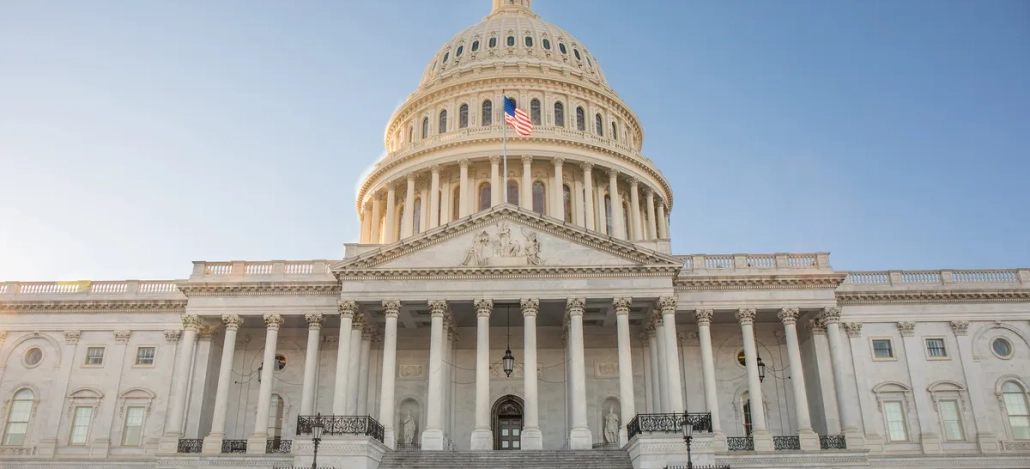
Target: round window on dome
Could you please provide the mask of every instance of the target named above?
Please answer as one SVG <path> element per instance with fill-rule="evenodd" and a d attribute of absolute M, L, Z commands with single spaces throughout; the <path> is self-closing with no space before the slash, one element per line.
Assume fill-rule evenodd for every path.
<path fill-rule="evenodd" d="M 473 52 L 477 51 L 479 48 L 479 44 L 480 44 L 478 40 L 477 40 L 472 43 L 471 50 Z"/>
<path fill-rule="evenodd" d="M 992 345 L 992 349 L 994 353 L 998 356 L 1002 358 L 1007 358 L 1011 356 L 1012 352 L 1012 348 L 1010 343 L 1006 339 L 1002 338 L 998 338 L 993 341 Z"/>
<path fill-rule="evenodd" d="M 533 47 L 533 38 L 529 36 L 528 36 L 526 37 L 525 38 L 525 43 L 526 47 Z"/>
<path fill-rule="evenodd" d="M 507 39 L 507 46 L 511 47 L 515 46 L 515 40 L 514 36 L 508 36 Z"/>
<path fill-rule="evenodd" d="M 550 50 L 551 48 L 551 44 L 549 40 L 545 38 L 545 39 L 542 40 L 542 43 L 545 50 Z"/>
<path fill-rule="evenodd" d="M 29 367 L 33 367 L 37 365 L 41 362 L 43 357 L 43 353 L 41 349 L 37 347 L 33 347 L 27 351 L 24 357 L 24 361 L 25 365 Z"/>
<path fill-rule="evenodd" d="M 563 43 L 559 43 L 559 49 L 562 54 L 567 54 L 567 51 L 566 47 Z"/>
<path fill-rule="evenodd" d="M 578 50 L 579 49 L 574 49 L 574 55 L 577 60 L 581 60 L 581 56 Z"/>
<path fill-rule="evenodd" d="M 459 46 L 456 51 L 456 57 L 460 57 L 462 55 L 463 51 L 463 46 Z"/>
<path fill-rule="evenodd" d="M 491 37 L 489 40 L 488 45 L 489 48 L 495 48 L 497 45 L 497 40 L 495 37 Z"/>

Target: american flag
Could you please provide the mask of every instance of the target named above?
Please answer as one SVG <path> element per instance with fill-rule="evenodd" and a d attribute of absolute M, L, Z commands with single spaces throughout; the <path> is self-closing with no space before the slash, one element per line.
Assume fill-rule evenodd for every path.
<path fill-rule="evenodd" d="M 528 114 L 522 109 L 517 108 L 514 100 L 504 97 L 505 120 L 507 124 L 513 127 L 519 136 L 529 136 L 533 129 L 533 125 Z"/>

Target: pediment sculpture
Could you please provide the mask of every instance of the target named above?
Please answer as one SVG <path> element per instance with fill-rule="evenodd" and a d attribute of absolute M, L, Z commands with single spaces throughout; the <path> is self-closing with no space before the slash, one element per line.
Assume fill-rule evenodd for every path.
<path fill-rule="evenodd" d="M 542 265 L 541 252 L 541 243 L 536 233 L 522 228 L 521 233 L 523 238 L 521 241 L 513 238 L 511 230 L 507 222 L 501 221 L 496 228 L 496 234 L 492 235 L 485 229 L 473 237 L 472 245 L 468 249 L 461 265 L 470 267 L 527 266 Z"/>

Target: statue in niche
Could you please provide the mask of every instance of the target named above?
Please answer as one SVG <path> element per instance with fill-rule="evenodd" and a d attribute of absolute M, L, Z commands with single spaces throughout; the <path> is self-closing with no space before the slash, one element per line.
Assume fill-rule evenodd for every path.
<path fill-rule="evenodd" d="M 607 443 L 614 444 L 618 444 L 619 440 L 619 435 L 620 421 L 619 417 L 615 414 L 613 405 L 609 408 L 609 412 L 605 417 L 604 437 Z"/>
<path fill-rule="evenodd" d="M 402 439 L 401 443 L 406 446 L 410 446 L 414 445 L 414 441 L 416 430 L 416 425 L 409 409 L 404 416 L 401 426 Z"/>

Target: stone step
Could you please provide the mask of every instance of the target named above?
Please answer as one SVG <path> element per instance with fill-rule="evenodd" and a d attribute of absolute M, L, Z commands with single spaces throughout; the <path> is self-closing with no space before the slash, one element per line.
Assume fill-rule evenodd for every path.
<path fill-rule="evenodd" d="M 383 469 L 452 469 L 456 468 L 467 469 L 549 469 L 558 468 L 585 469 L 631 469 L 632 465 L 628 453 L 622 450 L 606 450 L 602 451 L 437 451 L 387 452 L 379 467 Z"/>

